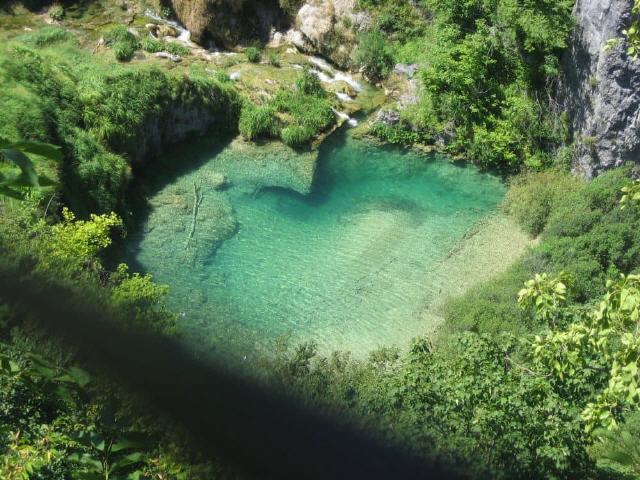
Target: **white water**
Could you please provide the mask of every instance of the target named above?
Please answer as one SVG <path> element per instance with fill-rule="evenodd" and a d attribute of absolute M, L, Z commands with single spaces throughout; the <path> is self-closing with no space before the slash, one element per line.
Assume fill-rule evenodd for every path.
<path fill-rule="evenodd" d="M 332 66 L 325 60 L 321 58 L 312 56 L 308 59 L 310 63 L 312 63 L 322 70 L 329 73 L 333 73 L 334 70 Z"/>
<path fill-rule="evenodd" d="M 334 79 L 336 81 L 344 81 L 357 91 L 359 92 L 363 91 L 364 87 L 356 80 L 349 74 L 339 71 L 335 74 Z"/>
<path fill-rule="evenodd" d="M 341 112 L 335 109 L 333 109 L 334 113 L 340 118 L 346 121 L 346 123 L 350 126 L 354 127 L 358 125 L 358 121 L 356 119 L 352 118 L 347 114 L 345 112 Z"/>
<path fill-rule="evenodd" d="M 144 15 L 157 22 L 165 24 L 175 28 L 179 35 L 175 39 L 189 47 L 194 48 L 200 48 L 198 45 L 191 41 L 191 35 L 190 31 L 176 21 L 168 20 L 161 17 L 151 10 L 147 9 Z"/>
<path fill-rule="evenodd" d="M 343 102 L 352 102 L 354 101 L 353 98 L 346 94 L 341 92 L 335 92 L 336 96 Z"/>
<path fill-rule="evenodd" d="M 359 92 L 363 91 L 364 87 L 350 74 L 340 71 L 335 70 L 327 61 L 321 58 L 312 56 L 307 60 L 318 68 L 311 69 L 311 72 L 315 74 L 323 82 L 333 84 L 342 81 L 350 85 L 355 90 Z M 298 65 L 294 65 L 294 68 L 303 68 Z"/>

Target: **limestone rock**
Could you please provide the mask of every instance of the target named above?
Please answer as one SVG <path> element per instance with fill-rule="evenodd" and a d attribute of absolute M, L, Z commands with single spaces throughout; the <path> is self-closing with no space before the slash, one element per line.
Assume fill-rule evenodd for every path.
<path fill-rule="evenodd" d="M 296 31 L 300 33 L 297 37 L 291 39 L 291 43 L 301 50 L 313 54 L 319 54 L 329 59 L 342 68 L 350 67 L 351 55 L 356 43 L 353 29 L 360 30 L 371 22 L 366 12 L 356 12 L 356 0 L 306 0 L 298 12 L 295 19 Z"/>
<path fill-rule="evenodd" d="M 399 112 L 394 110 L 381 110 L 377 113 L 375 121 L 381 123 L 389 125 L 397 125 L 401 120 Z"/>
<path fill-rule="evenodd" d="M 145 27 L 149 33 L 156 37 L 158 36 L 158 31 L 159 27 L 157 24 L 153 23 L 149 23 L 145 24 Z"/>
<path fill-rule="evenodd" d="M 155 56 L 159 58 L 167 59 L 176 63 L 181 63 L 182 59 L 179 55 L 175 55 L 168 52 L 162 51 L 160 52 L 155 53 Z"/>
<path fill-rule="evenodd" d="M 590 178 L 609 168 L 616 167 L 630 160 L 636 161 L 640 160 L 640 61 L 629 58 L 626 53 L 627 45 L 624 39 L 614 48 L 606 52 L 602 49 L 609 39 L 621 37 L 621 31 L 630 25 L 633 0 L 578 0 L 573 11 L 577 24 L 563 61 L 563 78 L 560 95 L 560 110 L 568 112 L 578 149 L 573 166 L 575 172 L 585 177 Z"/>
<path fill-rule="evenodd" d="M 293 29 L 289 29 L 286 33 L 285 37 L 288 43 L 292 44 L 298 49 L 302 51 L 306 51 L 311 50 L 312 46 L 301 31 Z"/>
<path fill-rule="evenodd" d="M 178 32 L 176 28 L 170 25 L 167 24 L 163 24 L 158 26 L 157 33 L 158 31 L 159 36 L 177 37 L 179 33 Z"/>
<path fill-rule="evenodd" d="M 394 72 L 398 74 L 403 75 L 409 78 L 413 78 L 418 69 L 418 64 L 403 64 L 399 63 L 401 64 L 396 64 L 394 68 Z"/>
<path fill-rule="evenodd" d="M 334 22 L 333 21 L 334 10 L 332 1 L 323 1 L 316 4 L 307 3 L 302 6 L 297 15 L 296 20 L 296 24 L 300 32 L 310 40 L 312 44 L 317 45 L 324 40 L 325 36 L 332 31 Z"/>
<path fill-rule="evenodd" d="M 172 6 L 178 19 L 191 33 L 191 39 L 195 42 L 203 45 L 211 41 L 217 45 L 232 48 L 247 39 L 258 38 L 268 38 L 271 30 L 275 28 L 276 31 L 286 30 L 282 13 L 278 7 L 277 2 L 266 2 L 262 0 L 170 0 Z"/>

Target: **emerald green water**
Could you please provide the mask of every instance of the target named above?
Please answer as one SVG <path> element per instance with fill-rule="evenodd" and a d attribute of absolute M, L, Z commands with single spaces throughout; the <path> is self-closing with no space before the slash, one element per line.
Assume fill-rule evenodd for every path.
<path fill-rule="evenodd" d="M 421 313 L 453 281 L 441 267 L 474 223 L 494 210 L 505 192 L 500 179 L 470 167 L 459 167 L 441 158 L 375 146 L 352 138 L 343 129 L 328 139 L 320 149 L 313 187 L 308 196 L 270 185 L 296 185 L 300 191 L 300 181 L 287 178 L 288 167 L 273 168 L 243 150 L 210 142 L 195 143 L 167 155 L 168 164 L 194 163 L 196 168 L 178 173 L 170 168 L 159 171 L 149 196 L 150 210 L 144 214 L 140 229 L 129 236 L 129 256 L 142 270 L 153 274 L 156 281 L 170 285 L 169 305 L 181 314 L 181 328 L 187 338 L 208 347 L 230 346 L 247 354 L 284 336 L 294 343 L 314 339 L 323 350 L 344 349 L 362 353 L 381 345 L 404 345 L 413 337 L 427 330 Z M 214 172 L 225 174 L 230 185 L 221 191 L 214 188 Z M 193 204 L 199 204 L 194 224 Z"/>

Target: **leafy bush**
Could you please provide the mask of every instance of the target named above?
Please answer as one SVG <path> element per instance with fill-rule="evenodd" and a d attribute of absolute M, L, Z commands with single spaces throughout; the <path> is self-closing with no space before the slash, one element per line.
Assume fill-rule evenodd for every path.
<path fill-rule="evenodd" d="M 549 170 L 542 172 L 531 172 L 511 178 L 509 188 L 503 204 L 504 210 L 513 217 L 525 231 L 534 236 L 540 234 L 544 229 L 548 219 L 552 214 L 554 209 L 559 206 L 563 197 L 569 195 L 583 187 L 583 182 L 568 173 L 555 170 Z"/>
<path fill-rule="evenodd" d="M 274 106 L 278 111 L 292 114 L 294 123 L 311 128 L 315 134 L 325 130 L 335 122 L 335 115 L 329 102 L 326 98 L 322 98 L 315 95 L 306 95 L 297 90 L 296 92 L 292 92 L 285 90 L 280 90 L 273 101 Z"/>
<path fill-rule="evenodd" d="M 281 66 L 280 61 L 277 54 L 274 52 L 270 52 L 269 55 L 269 63 L 273 66 L 278 68 Z"/>
<path fill-rule="evenodd" d="M 448 333 L 456 333 L 468 331 L 490 335 L 497 335 L 504 332 L 516 334 L 523 334 L 541 327 L 529 313 L 519 308 L 516 301 L 517 294 L 524 282 L 532 276 L 532 266 L 525 261 L 517 263 L 498 276 L 470 289 L 461 296 L 448 301 L 445 307 L 445 328 Z"/>
<path fill-rule="evenodd" d="M 559 56 L 573 27 L 571 11 L 574 2 L 570 0 L 545 0 L 521 5 L 514 0 L 498 0 L 461 2 L 428 0 L 424 2 L 435 18 L 428 31 L 429 49 L 424 55 L 420 76 L 423 86 L 421 107 L 422 127 L 426 132 L 425 138 L 444 138 L 451 152 L 464 154 L 484 166 L 513 171 L 524 165 L 531 168 L 541 168 L 551 163 L 553 151 L 565 141 L 567 129 L 565 119 L 553 113 L 548 101 L 558 73 Z"/>
<path fill-rule="evenodd" d="M 282 129 L 281 134 L 281 138 L 284 143 L 292 147 L 299 146 L 307 143 L 314 137 L 314 132 L 312 128 L 306 126 L 294 125 L 290 125 Z"/>
<path fill-rule="evenodd" d="M 174 55 L 185 56 L 190 54 L 190 50 L 183 45 L 177 42 L 166 42 L 163 46 L 164 50 Z"/>
<path fill-rule="evenodd" d="M 532 253 L 538 263 L 545 263 L 549 265 L 548 271 L 553 272 L 566 271 L 575 277 L 574 294 L 577 300 L 583 302 L 602 294 L 606 280 L 618 277 L 622 273 L 635 272 L 640 266 L 640 211 L 637 207 L 626 209 L 619 209 L 619 202 L 622 188 L 630 184 L 630 168 L 622 168 L 605 173 L 581 189 L 562 197 L 550 216 L 540 244 Z"/>
<path fill-rule="evenodd" d="M 148 35 L 141 40 L 141 48 L 145 51 L 151 53 L 156 53 L 162 51 L 164 47 L 163 43 L 152 36 Z"/>
<path fill-rule="evenodd" d="M 298 392 L 315 408 L 339 413 L 344 417 L 378 431 L 390 442 L 400 442 L 417 455 L 437 460 L 465 478 L 525 479 L 530 478 L 565 478 L 588 477 L 595 467 L 585 451 L 589 441 L 576 414 L 574 404 L 554 390 L 553 385 L 526 371 L 531 365 L 519 356 L 517 342 L 503 337 L 494 337 L 467 333 L 454 336 L 436 348 L 425 338 L 417 339 L 405 355 L 389 349 L 374 352 L 369 360 L 357 361 L 338 353 L 327 358 L 318 356 L 313 345 L 304 345 L 281 356 L 269 370 L 277 383 Z"/>
<path fill-rule="evenodd" d="M 194 70 L 187 75 L 154 68 L 129 69 L 112 63 L 107 65 L 96 63 L 92 55 L 81 50 L 72 50 L 73 56 L 44 55 L 18 44 L 14 49 L 2 55 L 0 65 L 0 84 L 4 87 L 0 92 L 0 136 L 12 139 L 36 140 L 62 146 L 66 157 L 65 162 L 58 166 L 65 179 L 65 197 L 78 213 L 105 212 L 122 207 L 122 199 L 130 174 L 124 158 L 137 159 L 144 154 L 140 137 L 145 122 L 157 120 L 175 101 L 188 108 L 207 109 L 232 130 L 236 129 L 241 106 L 238 93 L 230 82 L 221 82 L 207 74 L 199 74 Z"/>
<path fill-rule="evenodd" d="M 86 132 L 78 132 L 74 146 L 74 155 L 78 162 L 76 171 L 79 182 L 86 196 L 87 208 L 91 211 L 97 213 L 105 213 L 122 206 L 126 189 L 131 176 L 130 167 L 122 156 L 109 153 Z"/>
<path fill-rule="evenodd" d="M 256 48 L 258 47 L 249 47 L 245 50 L 245 54 L 249 62 L 254 63 L 258 63 L 261 61 L 261 57 L 262 55 L 260 49 Z"/>
<path fill-rule="evenodd" d="M 583 183 L 570 177 L 565 173 L 553 171 L 526 175 L 518 178 L 507 199 L 509 207 L 525 225 L 536 230 L 543 227 L 539 244 L 531 248 L 516 265 L 497 277 L 472 289 L 461 297 L 450 301 L 446 308 L 446 324 L 451 331 L 467 330 L 490 333 L 505 331 L 519 333 L 538 330 L 543 326 L 526 312 L 518 310 L 515 300 L 517 292 L 525 280 L 543 272 L 557 273 L 565 272 L 574 277 L 569 297 L 572 302 L 586 302 L 601 295 L 604 291 L 606 280 L 618 277 L 622 273 L 636 272 L 640 267 L 640 209 L 636 207 L 625 209 L 619 209 L 620 190 L 630 183 L 628 167 L 605 173 L 590 183 Z"/>
<path fill-rule="evenodd" d="M 111 47 L 117 60 L 122 61 L 130 61 L 135 52 L 139 47 L 139 43 L 135 35 L 134 35 L 123 25 L 118 25 L 111 28 L 105 32 L 104 37 L 106 44 Z"/>
<path fill-rule="evenodd" d="M 239 122 L 239 130 L 243 137 L 249 140 L 255 140 L 262 137 L 271 137 L 277 135 L 278 131 L 278 127 L 277 120 L 274 114 L 274 109 L 270 106 L 256 106 L 247 102 L 242 109 Z"/>
<path fill-rule="evenodd" d="M 301 73 L 296 80 L 296 90 L 303 95 L 313 95 L 319 97 L 323 97 L 327 94 L 324 90 L 318 77 L 307 68 L 305 68 Z"/>
<path fill-rule="evenodd" d="M 362 68 L 365 75 L 371 80 L 375 82 L 379 81 L 387 77 L 393 67 L 394 63 L 393 58 L 388 48 L 386 40 L 382 34 L 378 31 L 370 31 L 359 35 L 358 40 L 358 47 L 354 55 L 354 62 L 357 66 Z"/>
<path fill-rule="evenodd" d="M 409 146 L 416 143 L 420 140 L 420 133 L 413 131 L 408 125 L 390 125 L 386 123 L 376 121 L 370 125 L 368 132 L 371 135 L 379 139 L 388 143 L 404 146 Z"/>
<path fill-rule="evenodd" d="M 49 14 L 49 16 L 52 20 L 57 21 L 62 21 L 65 15 L 65 13 L 64 8 L 60 5 L 55 5 L 50 9 Z"/>
<path fill-rule="evenodd" d="M 71 32 L 62 28 L 53 26 L 49 26 L 38 30 L 35 32 L 25 36 L 24 38 L 27 43 L 33 44 L 38 47 L 43 47 L 50 46 L 53 44 L 66 41 L 72 38 Z"/>
<path fill-rule="evenodd" d="M 124 62 L 132 59 L 135 53 L 136 48 L 132 44 L 123 42 L 116 42 L 112 47 L 116 60 Z"/>

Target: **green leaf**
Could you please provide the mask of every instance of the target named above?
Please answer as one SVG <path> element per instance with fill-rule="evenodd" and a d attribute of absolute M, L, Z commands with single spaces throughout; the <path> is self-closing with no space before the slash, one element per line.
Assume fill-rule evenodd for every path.
<path fill-rule="evenodd" d="M 72 454 L 67 457 L 69 461 L 80 464 L 86 468 L 92 469 L 95 472 L 101 472 L 103 469 L 102 463 L 94 458 L 87 454 Z"/>
<path fill-rule="evenodd" d="M 10 188 L 6 186 L 0 186 L 0 195 L 12 198 L 18 200 L 23 200 L 25 197 L 24 193 Z"/>
<path fill-rule="evenodd" d="M 60 147 L 42 142 L 18 142 L 11 145 L 11 148 L 24 152 L 35 154 L 55 161 L 63 161 L 63 156 Z"/>
<path fill-rule="evenodd" d="M 39 180 L 34 168 L 31 160 L 22 152 L 14 149 L 5 149 L 0 151 L 0 153 L 17 165 L 22 171 L 24 175 L 25 175 L 30 186 L 39 187 Z"/>
<path fill-rule="evenodd" d="M 144 454 L 140 452 L 134 452 L 123 457 L 112 464 L 111 471 L 116 471 L 124 469 L 138 463 L 142 462 L 144 458 Z"/>

